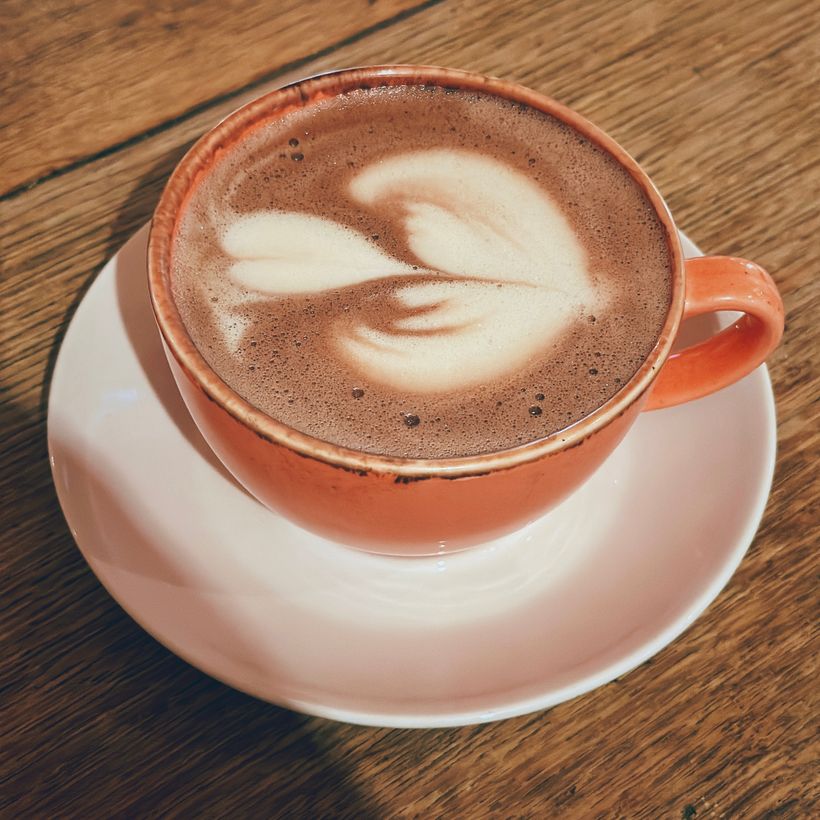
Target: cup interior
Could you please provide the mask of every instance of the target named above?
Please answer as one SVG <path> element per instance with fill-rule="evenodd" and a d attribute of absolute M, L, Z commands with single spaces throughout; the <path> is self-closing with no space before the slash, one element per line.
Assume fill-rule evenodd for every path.
<path fill-rule="evenodd" d="M 284 445 L 301 454 L 349 469 L 389 473 L 408 478 L 472 475 L 513 466 L 580 444 L 583 440 L 625 412 L 635 402 L 645 396 L 672 346 L 683 309 L 683 258 L 677 231 L 662 197 L 632 157 L 611 138 L 576 112 L 537 92 L 506 81 L 447 68 L 410 66 L 376 66 L 323 74 L 268 93 L 235 111 L 199 140 L 183 158 L 168 181 L 152 219 L 148 255 L 149 290 L 156 321 L 168 351 L 183 371 L 205 394 L 258 436 Z M 186 329 L 171 292 L 172 244 L 178 220 L 190 195 L 217 158 L 258 127 L 293 110 L 350 90 L 399 85 L 433 86 L 488 93 L 525 105 L 561 120 L 613 157 L 636 181 L 664 226 L 671 264 L 671 299 L 663 327 L 651 352 L 631 378 L 612 397 L 578 422 L 540 439 L 513 448 L 477 455 L 443 459 L 413 459 L 375 455 L 343 447 L 309 436 L 263 413 L 238 395 L 214 371 L 199 352 Z"/>

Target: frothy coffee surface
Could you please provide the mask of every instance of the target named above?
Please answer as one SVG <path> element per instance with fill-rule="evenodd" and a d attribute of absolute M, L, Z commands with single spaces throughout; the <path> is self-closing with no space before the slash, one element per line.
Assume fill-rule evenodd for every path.
<path fill-rule="evenodd" d="M 314 437 L 362 451 L 415 458 L 446 458 L 507 449 L 535 440 L 576 422 L 604 403 L 632 376 L 656 342 L 670 302 L 671 264 L 664 228 L 636 183 L 614 160 L 560 120 L 518 104 L 483 93 L 401 86 L 355 91 L 317 102 L 258 126 L 223 154 L 193 191 L 179 221 L 172 249 L 172 290 L 182 318 L 201 354 L 231 388 L 266 414 Z"/>

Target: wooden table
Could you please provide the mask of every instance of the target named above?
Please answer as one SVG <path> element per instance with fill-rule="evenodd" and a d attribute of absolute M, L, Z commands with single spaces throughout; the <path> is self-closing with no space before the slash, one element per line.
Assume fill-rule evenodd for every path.
<path fill-rule="evenodd" d="M 529 0 L 362 0 L 318 3 L 209 0 L 199 3 L 84 0 L 7 0 L 0 8 L 2 311 L 2 452 L 0 752 L 0 813 L 4 816 L 325 816 L 818 817 L 816 643 L 817 604 L 817 374 L 820 169 L 820 13 L 802 0 L 540 3 Z M 55 358 L 69 318 L 101 266 L 150 215 L 164 180 L 191 141 L 239 103 L 274 85 L 321 69 L 377 62 L 416 62 L 451 65 L 517 80 L 560 99 L 602 126 L 638 158 L 665 194 L 679 223 L 704 250 L 745 255 L 768 267 L 781 288 L 788 312 L 785 341 L 769 363 L 779 412 L 779 455 L 774 488 L 760 531 L 733 580 L 700 620 L 649 663 L 615 683 L 545 712 L 488 725 L 436 731 L 361 728 L 303 716 L 243 696 L 186 665 L 144 633 L 103 590 L 76 549 L 55 498 L 45 448 L 46 398 Z"/>

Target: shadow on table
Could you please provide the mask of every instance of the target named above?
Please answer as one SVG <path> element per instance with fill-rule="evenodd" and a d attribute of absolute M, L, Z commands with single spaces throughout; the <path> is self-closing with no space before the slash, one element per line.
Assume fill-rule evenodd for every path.
<path fill-rule="evenodd" d="M 31 457 L 19 480 L 39 487 L 28 515 L 41 523 L 20 528 L 19 548 L 7 563 L 20 583 L 30 584 L 29 592 L 19 598 L 10 617 L 8 661 L 14 665 L 16 677 L 4 691 L 4 773 L 4 801 L 39 813 L 58 815 L 67 807 L 85 813 L 139 814 L 181 810 L 187 813 L 317 816 L 338 812 L 365 818 L 379 813 L 353 782 L 354 758 L 346 759 L 337 742 L 340 736 L 375 735 L 381 730 L 360 729 L 304 716 L 253 699 L 206 676 L 166 650 L 132 622 L 101 589 L 70 542 L 49 475 L 44 421 L 53 370 L 68 325 L 97 272 L 82 286 L 65 314 L 48 359 L 40 401 L 41 419 L 32 429 L 31 413 L 7 403 L 2 408 L 3 429 L 20 436 Z M 176 396 L 165 409 L 205 458 L 216 461 L 190 420 L 167 370 L 154 367 L 162 353 L 155 327 L 149 337 L 145 312 L 131 312 L 138 282 L 122 279 L 118 293 L 131 340 L 151 340 L 136 350 L 156 392 L 163 397 Z M 168 152 L 141 178 L 113 225 L 107 255 L 111 255 L 148 219 L 168 175 L 186 147 Z M 113 532 L 139 539 L 141 525 L 120 508 L 112 511 Z M 96 492 L 112 494 L 99 480 Z M 181 568 L 167 567 L 172 579 Z M 242 635 L 230 638 L 240 647 Z"/>
<path fill-rule="evenodd" d="M 185 814 L 227 816 L 238 811 L 252 815 L 329 816 L 342 807 L 351 817 L 379 816 L 371 799 L 361 794 L 355 776 L 367 758 L 359 750 L 347 756 L 338 740 L 377 738 L 381 730 L 358 728 L 303 716 L 251 698 L 202 674 L 161 647 L 112 604 L 80 566 L 76 549 L 63 553 L 37 591 L 47 606 L 23 604 L 14 618 L 20 621 L 19 657 L 35 656 L 33 672 L 20 663 L 21 685 L 15 686 L 17 709 L 2 723 L 12 739 L 5 751 L 14 761 L 4 768 L 8 776 L 4 789 L 7 796 L 21 800 L 18 807 L 51 816 L 61 815 L 67 798 L 88 817 L 103 813 L 143 816 L 179 809 Z M 108 567 L 122 556 L 120 545 L 129 544 L 129 563 L 117 567 L 119 589 L 153 589 L 157 597 L 151 619 L 163 618 L 163 610 L 176 607 L 175 621 L 210 624 L 213 647 L 231 660 L 227 665 L 258 677 L 254 649 L 231 619 L 211 613 L 216 595 L 184 595 L 192 580 L 188 566 L 156 542 L 156 535 L 128 506 L 121 487 L 112 486 L 89 453 L 73 452 L 58 442 L 55 446 L 58 468 L 71 478 L 73 490 L 72 523 L 89 558 Z M 269 678 L 277 673 L 268 662 L 264 670 Z"/>
<path fill-rule="evenodd" d="M 19 525 L 15 550 L 5 555 L 4 665 L 6 676 L 0 706 L 4 740 L 0 747 L 0 768 L 4 773 L 2 805 L 15 808 L 17 816 L 64 816 L 66 811 L 87 816 L 142 816 L 177 811 L 192 815 L 326 816 L 340 812 L 361 818 L 380 814 L 356 781 L 367 758 L 361 746 L 382 733 L 311 718 L 269 705 L 224 686 L 183 662 L 147 635 L 111 600 L 86 567 L 63 522 L 48 473 L 45 451 L 21 473 L 21 480 L 41 487 L 25 512 L 36 524 Z M 138 537 L 142 525 L 120 510 L 110 512 L 113 532 L 124 538 Z M 25 430 L 26 417 L 14 414 L 12 429 Z M 228 641 L 241 651 L 242 634 L 234 634 Z M 171 579 L 181 568 L 165 567 Z M 117 493 L 103 484 L 95 492 Z"/>

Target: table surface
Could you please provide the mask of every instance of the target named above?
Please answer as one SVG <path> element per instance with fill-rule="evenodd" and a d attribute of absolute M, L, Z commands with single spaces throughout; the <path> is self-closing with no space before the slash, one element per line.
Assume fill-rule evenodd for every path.
<path fill-rule="evenodd" d="M 0 597 L 0 813 L 8 816 L 229 815 L 680 817 L 818 816 L 818 783 L 815 667 L 817 608 L 817 373 L 820 168 L 820 15 L 802 0 L 631 2 L 392 0 L 255 3 L 250 0 L 146 3 L 141 0 L 7 0 L 1 7 L 0 214 L 2 412 Z M 188 666 L 144 633 L 103 590 L 77 551 L 55 497 L 46 454 L 46 398 L 58 348 L 71 315 L 101 266 L 149 216 L 170 170 L 195 138 L 239 103 L 291 78 L 334 67 L 391 61 L 452 65 L 519 81 L 566 102 L 608 131 L 642 163 L 667 199 L 680 226 L 706 251 L 748 256 L 770 269 L 788 308 L 785 341 L 769 362 L 779 415 L 775 484 L 760 530 L 735 576 L 701 619 L 651 661 L 614 683 L 547 711 L 493 724 L 431 731 L 362 728 L 295 714 L 240 694 Z"/>

